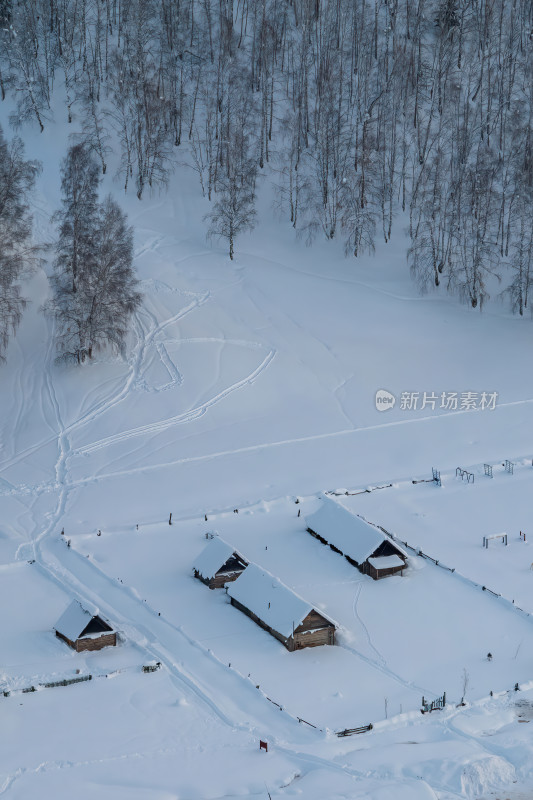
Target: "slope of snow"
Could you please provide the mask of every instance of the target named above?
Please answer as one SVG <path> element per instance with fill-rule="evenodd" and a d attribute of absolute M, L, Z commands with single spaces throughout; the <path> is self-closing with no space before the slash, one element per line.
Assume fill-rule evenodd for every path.
<path fill-rule="evenodd" d="M 530 619 L 465 580 L 413 555 L 405 576 L 373 583 L 305 532 L 304 518 L 318 509 L 317 493 L 334 488 L 400 485 L 342 500 L 353 510 L 474 579 L 530 609 L 528 542 L 516 541 L 517 530 L 527 530 L 528 462 L 532 452 L 533 374 L 516 366 L 530 363 L 532 326 L 492 305 L 480 316 L 440 296 L 419 297 L 405 272 L 405 242 L 400 233 L 372 259 L 345 260 L 335 242 L 301 248 L 288 224 L 273 221 L 268 197 L 261 198 L 259 229 L 239 242 L 236 262 L 206 245 L 202 217 L 210 206 L 183 168 L 171 182 L 169 193 L 142 201 L 120 194 L 108 175 L 101 190 L 115 192 L 135 228 L 136 262 L 144 293 L 144 305 L 134 319 L 127 357 L 117 360 L 105 354 L 79 370 L 54 365 L 53 325 L 38 312 L 47 295 L 46 266 L 28 283 L 29 306 L 3 366 L 0 387 L 0 565 L 2 673 L 0 748 L 0 793 L 8 799 L 34 797 L 220 798 L 234 796 L 421 800 L 492 796 L 497 789 L 513 800 L 531 795 L 533 751 L 524 710 L 531 701 Z M 228 604 L 223 592 L 209 592 L 189 572 L 212 520 L 226 540 L 340 624 L 339 646 L 291 654 Z M 120 646 L 99 653 L 75 654 L 55 638 L 52 626 L 72 598 L 98 607 L 120 632 Z M 59 161 L 65 152 L 68 131 L 48 126 L 42 135 L 26 131 L 27 155 L 44 159 L 35 208 L 37 235 L 51 241 L 50 216 L 59 203 Z M 498 392 L 496 410 L 456 411 L 428 405 L 408 411 L 399 401 L 402 392 L 452 392 Z M 513 476 L 497 473 L 485 490 L 477 476 L 484 463 L 499 464 L 506 458 L 525 463 Z M 499 562 L 496 544 L 482 551 L 481 535 L 507 529 L 511 543 Z M 418 704 L 447 690 L 451 701 L 445 711 L 421 717 Z M 477 465 L 475 486 L 453 482 L 456 465 Z M 369 733 L 341 740 L 331 731 L 375 721 Z M 413 478 L 429 477 L 432 465 L 442 469 L 444 487 L 409 484 Z M 399 399 L 387 413 L 376 409 L 375 393 L 384 388 Z M 96 677 L 78 685 L 44 689 L 40 685 L 90 674 Z M 469 676 L 465 707 L 454 708 L 463 695 L 464 670 Z M 141 666 L 160 662 L 157 673 L 144 675 Z M 269 752 L 259 751 L 259 739 L 268 739 Z"/>

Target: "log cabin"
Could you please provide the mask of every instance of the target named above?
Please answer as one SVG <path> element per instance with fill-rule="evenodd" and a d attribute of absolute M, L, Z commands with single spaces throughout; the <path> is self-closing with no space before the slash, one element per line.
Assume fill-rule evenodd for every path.
<path fill-rule="evenodd" d="M 402 574 L 407 562 L 407 553 L 394 541 L 378 527 L 368 522 L 360 516 L 353 514 L 331 498 L 325 497 L 320 508 L 306 519 L 307 531 L 324 544 L 329 545 L 332 550 L 342 555 L 363 573 L 376 580 L 391 575 Z"/>
<path fill-rule="evenodd" d="M 254 564 L 250 564 L 237 579 L 226 590 L 231 599 L 231 604 L 247 615 L 257 624 L 282 643 L 291 652 L 308 647 L 335 644 L 335 624 L 317 611 L 306 601 L 297 595 L 270 573 Z"/>
<path fill-rule="evenodd" d="M 219 537 L 215 536 L 211 539 L 195 561 L 193 567 L 194 576 L 199 579 L 211 589 L 221 588 L 227 583 L 236 580 L 249 564 L 240 553 Z"/>
<path fill-rule="evenodd" d="M 55 625 L 56 636 L 78 652 L 99 650 L 107 646 L 116 646 L 116 634 L 106 621 L 96 612 L 92 613 L 85 609 L 77 600 L 73 600 Z"/>

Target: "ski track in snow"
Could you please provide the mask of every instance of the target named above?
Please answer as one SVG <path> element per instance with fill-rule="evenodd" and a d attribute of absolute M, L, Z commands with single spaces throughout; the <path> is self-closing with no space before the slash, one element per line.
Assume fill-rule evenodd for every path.
<path fill-rule="evenodd" d="M 329 273 L 325 274 L 309 271 L 286 262 L 281 263 L 256 254 L 245 253 L 243 250 L 241 257 L 245 256 L 256 261 L 262 261 L 276 268 L 280 268 L 320 281 L 340 283 L 350 286 L 359 286 L 373 292 L 393 299 L 402 301 L 426 303 L 445 302 L 442 297 L 427 294 L 423 295 L 419 294 L 411 296 L 399 294 L 365 282 L 354 278 L 343 277 Z"/>
<path fill-rule="evenodd" d="M 251 385 L 269 365 L 275 356 L 275 350 L 270 350 L 259 366 L 249 375 L 218 393 L 203 403 L 188 411 L 155 423 L 145 425 L 117 434 L 108 437 L 88 445 L 79 448 L 73 451 L 73 455 L 86 454 L 91 453 L 119 442 L 126 441 L 137 436 L 158 433 L 171 427 L 198 419 L 206 413 L 208 409 L 235 391 L 247 385 Z"/>
<path fill-rule="evenodd" d="M 13 344 L 18 351 L 17 362 L 22 365 L 17 369 L 15 378 L 16 382 L 14 389 L 14 396 L 21 398 L 25 396 L 23 392 L 23 381 L 22 377 L 26 367 L 26 360 L 23 351 L 15 337 Z M 21 401 L 17 406 L 15 419 L 13 425 L 13 453 L 16 453 L 18 449 L 17 444 L 19 437 L 20 430 L 23 414 L 24 405 Z"/>
<path fill-rule="evenodd" d="M 165 357 L 161 359 L 169 372 L 171 381 L 163 387 L 158 387 L 155 391 L 171 388 L 181 383 L 181 375 L 168 353 L 165 343 L 155 342 L 156 337 L 167 328 L 207 302 L 210 298 L 210 291 L 200 295 L 196 295 L 186 306 L 163 322 L 157 323 L 155 316 L 144 307 L 134 318 L 134 325 L 137 341 L 129 361 L 129 374 L 122 389 L 118 390 L 114 397 L 104 400 L 93 409 L 88 411 L 64 429 L 65 434 L 70 434 L 93 422 L 100 416 L 113 408 L 123 401 L 135 387 L 142 385 L 141 372 L 150 344 L 154 343 L 157 350 L 158 344 L 164 349 Z M 200 418 L 213 405 L 235 391 L 247 385 L 251 385 L 268 366 L 277 352 L 272 349 L 253 372 L 195 408 L 176 416 L 159 422 L 146 425 L 99 441 L 73 451 L 72 455 L 91 452 L 113 443 L 137 436 L 161 431 L 178 424 L 182 424 Z M 8 469 L 57 439 L 57 435 L 52 435 L 46 439 L 21 451 L 14 456 L 0 463 L 0 472 Z M 256 349 L 266 349 L 257 342 L 232 339 L 205 338 L 167 339 L 167 343 L 206 342 L 220 342 L 224 344 L 234 344 Z M 149 331 L 145 334 L 140 318 L 140 313 L 145 313 L 152 323 Z M 31 491 L 30 487 L 24 487 L 23 494 Z"/>
<path fill-rule="evenodd" d="M 268 703 L 249 681 L 232 670 L 228 670 L 213 654 L 163 618 L 129 590 L 104 574 L 93 564 L 65 546 L 64 540 L 51 538 L 59 529 L 68 498 L 76 483 L 68 481 L 68 462 L 75 453 L 71 448 L 70 435 L 117 405 L 133 390 L 150 347 L 158 334 L 209 299 L 209 292 L 197 297 L 173 316 L 158 324 L 152 314 L 150 329 L 145 333 L 138 314 L 135 320 L 136 341 L 123 386 L 69 425 L 64 424 L 53 378 L 53 336 L 50 334 L 43 375 L 46 399 L 55 419 L 57 434 L 46 441 L 57 441 L 58 455 L 54 468 L 55 480 L 49 485 L 59 491 L 55 510 L 46 514 L 46 524 L 33 510 L 38 494 L 26 487 L 33 500 L 28 506 L 35 525 L 31 542 L 18 546 L 16 560 L 27 559 L 30 553 L 37 566 L 60 588 L 83 602 L 88 600 L 105 609 L 107 614 L 147 658 L 161 661 L 181 690 L 196 700 L 225 726 L 259 736 L 266 723 L 273 738 L 283 741 L 288 737 L 295 742 L 317 737 L 303 730 L 295 719 L 284 714 L 281 719 L 277 710 Z M 274 358 L 274 351 L 270 351 L 255 371 L 194 410 L 171 420 L 142 427 L 142 431 L 127 432 L 126 439 L 141 432 L 163 429 L 170 424 L 195 418 L 221 398 L 256 379 Z M 5 468 L 19 461 L 42 446 L 42 442 L 3 464 Z M 7 779 L 0 793 L 4 793 L 23 772 L 19 771 Z M 193 665 L 194 677 L 184 666 L 183 659 Z M 44 397 L 41 401 L 41 415 L 46 419 Z M 217 687 L 218 703 L 213 697 L 212 686 Z M 100 441 L 95 447 L 106 446 Z M 225 684 L 227 691 L 219 691 Z"/>
<path fill-rule="evenodd" d="M 99 474 L 70 481 L 66 480 L 66 485 L 72 489 L 110 479 L 155 471 L 167 467 L 214 460 L 219 458 L 265 450 L 272 448 L 334 437 L 350 433 L 361 433 L 368 429 L 363 428 L 340 432 L 320 434 L 268 443 L 264 443 L 205 454 L 164 461 L 160 463 L 150 464 L 112 471 L 99 472 Z M 5 479 L 0 480 L 7 484 L 9 488 L 0 489 L 0 497 L 5 496 L 21 497 L 55 491 L 59 488 L 56 481 L 44 481 L 38 484 L 19 484 L 15 486 Z M 35 452 L 38 448 L 57 440 L 57 435 L 24 452 Z M 530 459 L 530 454 L 515 454 L 511 457 L 517 463 Z M 410 482 L 413 475 L 393 478 L 395 481 Z M 16 458 L 9 462 L 10 466 L 22 459 Z M 533 401 L 518 401 L 521 402 L 533 402 Z M 92 448 L 93 444 L 86 446 Z M 79 453 L 78 448 L 75 453 Z"/>
<path fill-rule="evenodd" d="M 208 293 L 159 325 L 153 323 L 146 334 L 138 317 L 136 321 L 137 340 L 124 386 L 68 426 L 64 425 L 53 381 L 52 366 L 53 356 L 51 335 L 44 372 L 44 383 L 48 400 L 57 424 L 58 457 L 55 466 L 55 481 L 50 486 L 59 490 L 56 509 L 49 513 L 46 527 L 29 506 L 34 522 L 34 536 L 31 547 L 36 564 L 61 588 L 82 601 L 88 599 L 105 608 L 109 617 L 117 621 L 129 640 L 142 650 L 148 658 L 161 661 L 182 691 L 196 699 L 226 726 L 259 735 L 267 720 L 273 739 L 283 743 L 292 727 L 298 732 L 297 740 L 301 738 L 302 729 L 293 718 L 284 716 L 282 720 L 268 703 L 245 678 L 226 668 L 213 654 L 162 617 L 129 590 L 104 574 L 93 564 L 65 546 L 62 540 L 55 542 L 50 538 L 59 527 L 69 495 L 79 482 L 68 482 L 68 460 L 79 451 L 71 450 L 70 437 L 72 433 L 91 422 L 117 404 L 135 388 L 149 346 L 159 332 L 208 299 Z M 113 441 L 165 428 L 171 424 L 195 418 L 224 396 L 253 381 L 265 370 L 274 357 L 275 351 L 271 350 L 256 369 L 248 376 L 186 414 L 114 437 L 93 444 L 89 449 L 98 449 Z M 321 766 L 346 772 L 360 779 L 359 771 L 332 764 L 329 760 L 296 752 L 290 747 L 283 747 L 289 756 L 314 768 Z M 229 681 L 235 691 L 224 692 L 225 705 L 229 707 L 230 714 L 214 700 L 210 688 Z M 20 770 L 7 779 L 0 793 L 5 793 L 26 770 Z M 187 660 L 187 654 L 196 668 L 194 677 L 183 667 L 183 659 Z M 234 340 L 230 343 L 261 349 L 261 344 Z M 21 545 L 17 553 L 17 559 L 26 558 L 29 545 Z M 233 697 L 242 698 L 244 689 L 245 701 L 236 706 Z M 28 486 L 26 492 L 35 498 L 35 492 Z M 214 339 L 197 339 L 190 341 L 206 342 Z M 195 664 L 199 655 L 202 659 L 202 665 Z"/>
<path fill-rule="evenodd" d="M 165 345 L 171 340 L 166 339 L 166 343 L 161 341 L 155 341 L 155 347 L 162 363 L 169 375 L 170 381 L 160 387 L 150 387 L 142 377 L 145 370 L 139 369 L 138 375 L 132 386 L 135 389 L 141 389 L 148 392 L 160 392 L 181 384 L 183 379 L 176 365 L 171 358 Z M 151 330 L 156 330 L 158 326 L 157 320 L 154 314 L 148 308 L 143 307 L 142 311 L 149 319 L 151 323 Z M 150 366 L 147 363 L 146 367 Z"/>
<path fill-rule="evenodd" d="M 75 455 L 92 452 L 112 444 L 197 419 L 210 407 L 231 393 L 255 381 L 270 364 L 276 353 L 272 348 L 252 373 L 188 412 L 97 441 L 75 450 L 71 449 L 71 435 L 121 403 L 131 392 L 142 385 L 142 370 L 151 349 L 155 351 L 168 372 L 170 381 L 154 391 L 161 391 L 181 383 L 182 377 L 166 346 L 175 340 L 157 340 L 163 331 L 209 300 L 208 293 L 196 296 L 174 315 L 159 323 L 151 312 L 144 310 L 150 323 L 145 331 L 139 313 L 133 322 L 136 340 L 122 387 L 87 411 L 69 425 L 64 424 L 54 385 L 52 368 L 53 356 L 51 335 L 43 373 L 44 389 L 57 426 L 55 434 L 0 463 L 0 470 L 5 470 L 55 441 L 58 448 L 54 480 L 34 486 L 21 486 L 0 494 L 32 495 L 28 508 L 34 523 L 32 542 L 19 547 L 16 558 L 21 561 L 31 551 L 38 568 L 61 589 L 83 601 L 95 600 L 148 658 L 161 661 L 180 690 L 197 701 L 224 725 L 255 736 L 268 725 L 277 750 L 303 766 L 302 772 L 320 768 L 345 773 L 360 781 L 370 774 L 299 750 L 301 740 L 316 741 L 316 735 L 303 730 L 295 720 L 273 709 L 246 679 L 224 666 L 213 654 L 134 595 L 133 590 L 116 582 L 92 563 L 52 536 L 59 529 L 69 495 L 73 489 L 86 483 L 107 479 L 106 474 L 75 481 L 69 481 L 69 461 Z M 342 436 L 465 413 L 457 411 L 441 415 L 435 415 L 261 444 L 168 462 L 173 465 L 202 461 L 240 453 L 259 452 L 265 449 Z M 428 693 L 392 672 L 375 646 L 357 608 L 362 588 L 359 584 L 354 597 L 353 611 L 376 658 L 371 658 L 345 645 L 341 646 L 405 687 Z M 92 761 L 68 762 L 60 761 L 46 762 L 33 769 L 20 768 L 5 778 L 0 794 L 5 794 L 24 774 L 51 769 L 62 769 L 124 759 L 145 757 L 136 752 Z M 42 513 L 33 509 L 42 491 L 58 491 L 56 508 L 47 514 L 44 526 Z M 136 253 L 136 258 L 156 249 L 170 237 L 156 236 Z M 234 340 L 188 339 L 189 343 L 213 341 L 263 349 L 261 344 Z M 28 376 L 23 365 L 16 374 L 17 392 L 27 391 Z M 125 475 L 161 468 L 163 464 L 118 471 L 109 475 Z M 23 421 L 22 403 L 14 420 L 14 437 L 18 437 Z M 452 734 L 479 742 L 447 722 Z M 499 409 L 533 402 L 528 400 L 498 405 Z M 47 420 L 44 402 L 41 398 L 41 418 Z M 485 747 L 486 752 L 501 755 L 498 748 Z M 193 665 L 194 675 L 184 666 L 184 661 Z M 212 686 L 217 687 L 218 702 L 213 697 Z M 445 786 L 441 791 L 461 797 Z M 286 743 L 287 734 L 291 734 L 290 745 Z M 228 691 L 219 691 L 225 684 Z"/>
<path fill-rule="evenodd" d="M 116 627 L 150 659 L 162 662 L 171 676 L 179 682 L 180 688 L 188 697 L 199 700 L 222 724 L 259 736 L 259 721 L 266 714 L 283 740 L 283 730 L 299 724 L 287 717 L 279 721 L 277 710 L 263 709 L 267 705 L 251 683 L 227 668 L 212 654 L 163 617 L 159 617 L 149 604 L 135 596 L 132 590 L 105 574 L 95 565 L 60 541 L 52 542 L 43 536 L 36 549 L 36 561 L 59 586 L 82 601 L 89 600 L 100 608 L 116 623 Z M 221 704 L 213 699 L 211 686 L 216 686 L 218 695 L 222 697 L 232 713 L 231 718 Z M 232 698 L 241 696 L 245 695 L 243 707 L 237 706 Z M 193 663 L 195 671 L 194 677 L 183 663 Z M 220 691 L 224 685 L 229 691 Z"/>
<path fill-rule="evenodd" d="M 222 457 L 317 441 L 362 434 L 369 431 L 439 420 L 443 418 L 467 414 L 495 414 L 499 411 L 518 406 L 533 404 L 533 398 L 527 398 L 522 400 L 499 403 L 493 411 L 489 412 L 478 409 L 453 411 L 378 424 L 351 428 L 330 432 L 268 442 L 201 455 L 166 461 L 163 463 L 102 474 L 96 478 L 81 479 L 71 485 L 81 485 L 99 479 L 129 475 L 144 471 L 153 471 L 168 465 L 173 466 L 189 463 L 213 460 Z M 121 390 L 113 402 L 104 401 L 95 411 L 89 411 L 65 429 L 68 433 L 72 432 L 91 422 L 99 416 L 122 401 L 138 378 L 138 373 L 135 379 L 130 380 L 128 386 Z M 15 456 L 0 463 L 0 473 L 8 469 L 57 439 L 57 435 L 53 435 L 42 441 L 25 449 Z M 185 413 L 192 415 L 190 419 L 181 420 L 182 415 L 155 424 L 167 427 L 185 421 L 191 421 L 201 415 L 202 406 Z M 98 449 L 108 443 L 113 436 L 75 450 L 76 454 Z M 257 376 L 253 373 L 239 383 L 244 386 Z M 133 435 L 145 432 L 144 430 L 134 429 L 128 434 Z M 272 349 L 267 359 L 269 363 L 276 353 Z M 211 401 L 206 401 L 211 405 L 222 398 L 218 396 Z M 225 391 L 226 394 L 239 387 L 234 386 Z M 124 434 L 118 434 L 120 438 L 130 438 Z M 264 362 L 260 366 L 261 371 L 267 366 Z M 26 489 L 34 487 L 24 487 L 21 493 L 27 493 Z M 140 426 L 146 428 L 146 432 L 150 432 L 150 426 Z M 17 493 L 16 489 L 8 494 Z M 171 323 L 167 321 L 163 327 Z"/>
<path fill-rule="evenodd" d="M 97 404 L 96 408 L 90 409 L 75 421 L 61 430 L 66 434 L 70 434 L 93 422 L 100 416 L 116 406 L 128 396 L 139 375 L 148 347 L 156 336 L 167 327 L 173 324 L 195 309 L 207 302 L 210 296 L 209 292 L 196 298 L 174 315 L 152 328 L 149 332 L 145 334 L 137 313 L 134 318 L 134 330 L 138 339 L 128 362 L 129 370 L 123 387 L 117 390 L 115 395 Z M 59 435 L 55 434 L 40 442 L 25 449 L 12 458 L 0 463 L 0 472 L 9 468 L 57 439 Z M 53 380 L 49 376 L 48 381 Z"/>
<path fill-rule="evenodd" d="M 377 660 L 381 667 L 387 667 L 386 661 L 382 655 L 373 644 L 370 634 L 366 625 L 362 619 L 358 611 L 358 604 L 363 588 L 363 582 L 362 580 L 357 583 L 353 601 L 353 612 L 354 616 L 362 628 L 369 646 L 376 656 Z"/>
<path fill-rule="evenodd" d="M 426 688 L 421 687 L 414 683 L 403 678 L 391 669 L 382 655 L 374 645 L 367 627 L 363 621 L 357 609 L 358 602 L 363 588 L 363 583 L 361 580 L 357 585 L 353 602 L 353 612 L 356 619 L 361 626 L 370 649 L 375 653 L 375 658 L 365 655 L 360 651 L 348 645 L 342 641 L 338 643 L 340 647 L 360 659 L 405 688 L 411 690 L 419 691 L 423 696 L 430 696 L 435 693 Z"/>
<path fill-rule="evenodd" d="M 0 787 L 0 795 L 5 794 L 14 784 L 18 780 L 27 775 L 34 775 L 47 771 L 55 770 L 60 771 L 87 767 L 92 768 L 102 765 L 133 761 L 143 761 L 158 756 L 164 756 L 183 755 L 183 750 L 178 747 L 159 747 L 141 752 L 134 752 L 83 760 L 56 760 L 44 761 L 34 767 L 20 767 L 8 777 Z M 312 754 L 294 750 L 282 745 L 276 746 L 276 752 L 287 756 L 290 761 L 300 765 L 299 777 L 315 770 L 322 769 L 334 773 L 348 775 L 354 779 L 354 789 L 362 789 L 357 785 L 362 783 L 364 779 L 382 777 L 371 770 L 362 772 L 345 764 L 341 764 Z M 243 794 L 232 794 L 214 795 L 212 800 L 235 800 Z M 265 789 L 254 791 L 248 788 L 246 793 L 248 797 L 265 797 Z M 394 781 L 396 786 L 413 783 L 414 778 L 398 778 Z M 288 783 L 269 787 L 277 792 L 291 784 L 294 777 Z M 456 796 L 465 799 L 462 795 L 450 792 Z"/>
<path fill-rule="evenodd" d="M 496 413 L 496 411 L 489 412 L 475 411 L 457 411 L 435 416 L 422 417 L 370 426 L 312 435 L 256 444 L 228 450 L 223 450 L 201 455 L 184 457 L 179 459 L 167 460 L 161 463 L 151 464 L 121 470 L 114 472 L 104 472 L 96 476 L 76 480 L 72 485 L 79 486 L 96 481 L 158 470 L 168 466 L 177 466 L 191 463 L 208 462 L 219 458 L 263 451 L 286 446 L 337 438 L 352 435 L 361 435 L 368 431 L 438 419 L 459 414 L 482 413 Z M 503 404 L 495 408 L 503 408 L 533 403 L 533 399 Z M 87 445 L 88 449 L 96 445 L 101 446 L 100 441 L 91 445 Z M 523 456 L 513 456 L 514 460 L 519 460 Z M 403 480 L 411 479 L 407 477 Z"/>
<path fill-rule="evenodd" d="M 479 746 L 479 738 L 462 730 L 461 728 L 454 724 L 455 714 L 444 718 L 443 722 L 444 726 L 450 733 L 452 735 L 474 743 Z M 483 742 L 483 748 L 487 753 L 489 755 L 497 756 L 510 763 L 507 757 L 507 752 L 505 748 L 494 745 L 487 740 L 486 736 Z"/>

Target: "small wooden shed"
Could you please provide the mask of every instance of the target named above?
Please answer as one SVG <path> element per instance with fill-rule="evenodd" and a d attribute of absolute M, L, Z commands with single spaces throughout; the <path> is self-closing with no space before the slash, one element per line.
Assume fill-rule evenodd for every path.
<path fill-rule="evenodd" d="M 335 644 L 335 624 L 317 611 L 307 602 L 293 592 L 270 573 L 254 564 L 250 564 L 237 579 L 226 589 L 233 605 L 248 616 L 261 627 L 285 645 L 290 652 L 308 647 Z"/>
<path fill-rule="evenodd" d="M 74 599 L 55 625 L 56 636 L 65 642 L 77 652 L 99 650 L 107 646 L 116 646 L 116 634 L 106 621 L 101 618 L 97 612 L 92 613 L 84 608 L 78 601 Z"/>
<path fill-rule="evenodd" d="M 221 588 L 227 583 L 235 580 L 249 564 L 240 553 L 219 537 L 215 535 L 208 543 L 204 549 L 198 556 L 194 563 L 193 570 L 195 576 L 212 589 Z"/>
<path fill-rule="evenodd" d="M 306 519 L 307 531 L 336 552 L 342 555 L 362 572 L 376 580 L 390 575 L 401 574 L 406 567 L 407 553 L 383 531 L 363 518 L 352 513 L 331 498 L 325 497 L 320 508 Z"/>
<path fill-rule="evenodd" d="M 406 565 L 405 560 L 399 555 L 394 554 L 390 555 L 384 555 L 373 557 L 369 557 L 364 564 L 364 569 L 360 570 L 365 574 L 367 574 L 375 580 L 391 575 L 399 574 L 402 575 Z"/>

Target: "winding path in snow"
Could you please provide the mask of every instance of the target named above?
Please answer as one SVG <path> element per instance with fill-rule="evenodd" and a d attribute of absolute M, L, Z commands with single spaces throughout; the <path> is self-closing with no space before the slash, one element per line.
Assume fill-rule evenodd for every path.
<path fill-rule="evenodd" d="M 72 454 L 87 454 L 120 442 L 126 441 L 137 436 L 155 434 L 179 424 L 190 422 L 204 415 L 208 409 L 235 391 L 247 385 L 251 385 L 269 365 L 275 356 L 275 351 L 271 350 L 256 369 L 244 378 L 216 394 L 210 399 L 190 410 L 158 422 L 148 424 L 117 434 L 110 436 L 75 450 Z"/>
<path fill-rule="evenodd" d="M 211 653 L 156 613 L 125 587 L 105 575 L 93 564 L 65 546 L 64 539 L 57 536 L 69 494 L 76 485 L 68 480 L 69 462 L 74 454 L 70 439 L 72 433 L 89 424 L 118 404 L 132 391 L 148 351 L 162 331 L 207 301 L 210 293 L 205 293 L 167 319 L 145 331 L 137 314 L 136 326 L 137 341 L 129 361 L 129 368 L 123 386 L 67 427 L 64 423 L 53 380 L 53 336 L 50 335 L 44 370 L 44 383 L 49 406 L 52 410 L 57 428 L 58 456 L 54 467 L 55 477 L 52 486 L 58 490 L 57 504 L 44 525 L 41 516 L 33 513 L 34 497 L 30 508 L 34 521 L 34 535 L 31 543 L 18 547 L 17 559 L 27 559 L 30 552 L 38 568 L 70 595 L 98 605 L 145 654 L 147 658 L 161 661 L 186 694 L 198 700 L 225 725 L 259 736 L 268 729 L 276 740 L 303 744 L 316 739 L 316 732 L 306 729 L 288 714 L 282 714 L 263 697 L 250 682 L 218 661 Z M 142 432 L 163 429 L 168 425 L 194 418 L 224 396 L 256 379 L 266 368 L 275 354 L 271 350 L 257 368 L 243 380 L 232 385 L 193 412 L 154 424 L 117 439 L 129 438 Z M 23 458 L 43 444 L 41 443 L 5 463 L 4 468 Z M 93 447 L 103 447 L 106 443 L 98 442 Z"/>
<path fill-rule="evenodd" d="M 184 464 L 339 437 L 356 436 L 368 431 L 418 423 L 472 412 L 456 411 L 313 435 L 293 438 L 180 459 L 162 464 L 109 472 L 79 480 L 71 480 L 68 469 L 74 456 L 97 451 L 110 445 L 192 421 L 229 394 L 257 380 L 272 362 L 277 351 L 270 349 L 261 362 L 249 375 L 187 412 L 95 441 L 77 449 L 72 449 L 71 436 L 117 406 L 142 384 L 142 371 L 149 354 L 159 358 L 168 372 L 169 380 L 155 391 L 161 391 L 179 384 L 182 378 L 167 349 L 167 344 L 176 341 L 160 336 L 166 329 L 208 301 L 211 293 L 191 296 L 190 302 L 174 315 L 160 322 L 146 309 L 135 317 L 136 342 L 128 362 L 128 371 L 122 386 L 87 411 L 69 425 L 64 424 L 53 378 L 51 343 L 48 351 L 43 374 L 47 400 L 54 417 L 57 433 L 0 462 L 0 471 L 8 469 L 52 442 L 57 442 L 58 451 L 52 479 L 37 486 L 14 487 L 0 494 L 32 495 L 29 509 L 34 521 L 33 541 L 20 547 L 17 556 L 21 560 L 31 553 L 37 562 L 35 566 L 69 594 L 81 600 L 96 602 L 148 658 L 161 661 L 180 690 L 200 703 L 207 712 L 227 727 L 236 728 L 256 737 L 268 729 L 277 744 L 277 749 L 299 762 L 307 771 L 321 768 L 346 773 L 358 780 L 369 774 L 302 751 L 301 747 L 318 741 L 316 733 L 306 728 L 268 703 L 249 681 L 228 668 L 182 630 L 160 616 L 128 588 L 105 575 L 96 565 L 65 546 L 63 540 L 57 536 L 68 498 L 72 490 L 86 483 L 105 480 L 111 476 L 128 475 L 162 468 L 168 464 Z M 368 657 L 349 647 L 345 648 L 390 678 L 410 689 L 428 692 L 405 681 L 389 669 L 385 660 L 375 647 L 357 608 L 361 586 L 354 595 L 353 610 L 376 657 Z M 43 523 L 42 513 L 34 508 L 37 499 L 43 491 L 58 491 L 56 506 Z M 137 258 L 162 246 L 171 238 L 156 235 L 137 254 Z M 356 281 L 345 280 L 400 300 L 418 300 L 422 298 L 403 297 Z M 16 770 L 0 788 L 0 794 L 5 794 L 25 770 Z M 497 410 L 533 403 L 533 398 L 499 405 Z M 15 436 L 23 424 L 23 409 L 21 405 L 14 422 Z M 28 376 L 19 369 L 16 377 L 21 394 Z M 261 350 L 266 348 L 256 343 L 221 340 Z M 50 764 L 58 769 L 73 765 L 57 761 Z M 469 737 L 448 723 L 455 734 Z M 181 260 L 199 257 L 199 252 Z M 41 412 L 44 420 L 47 416 L 43 405 Z M 333 278 L 314 275 L 324 281 Z M 441 791 L 453 794 L 446 786 Z"/>

